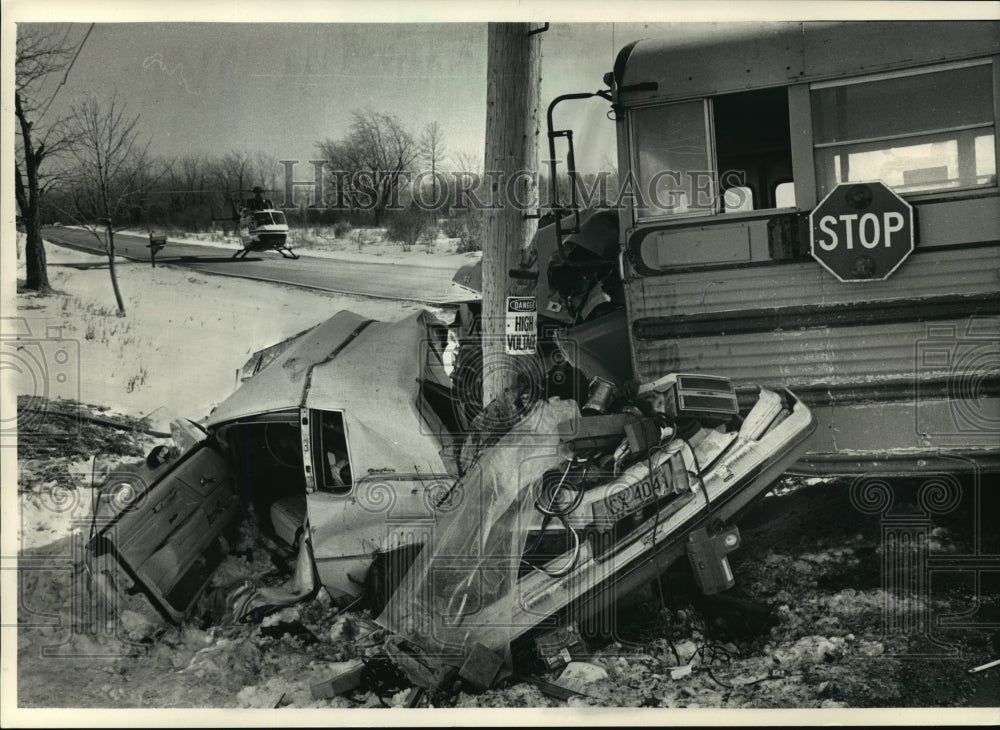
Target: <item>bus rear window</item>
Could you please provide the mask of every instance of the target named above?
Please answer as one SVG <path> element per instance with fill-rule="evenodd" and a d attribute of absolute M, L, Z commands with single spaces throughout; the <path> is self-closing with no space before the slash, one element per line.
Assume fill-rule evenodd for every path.
<path fill-rule="evenodd" d="M 992 63 L 903 75 L 814 85 L 811 92 L 817 180 L 820 195 L 825 195 L 840 182 L 881 180 L 900 193 L 909 193 L 996 185 L 995 130 Z"/>

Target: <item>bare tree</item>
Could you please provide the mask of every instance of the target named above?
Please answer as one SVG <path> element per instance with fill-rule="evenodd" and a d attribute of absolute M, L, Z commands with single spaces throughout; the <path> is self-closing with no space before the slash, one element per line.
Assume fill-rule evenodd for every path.
<path fill-rule="evenodd" d="M 211 217 L 211 207 L 208 201 L 210 192 L 208 182 L 208 168 L 203 157 L 198 155 L 187 155 L 166 163 L 167 172 L 157 190 L 150 191 L 156 196 L 155 203 L 149 208 L 150 218 L 165 224 L 176 225 L 189 230 L 198 223 L 207 224 Z"/>
<path fill-rule="evenodd" d="M 438 169 L 444 157 L 445 149 L 441 127 L 436 120 L 426 125 L 421 135 L 420 145 L 424 162 L 430 166 L 432 189 L 432 200 L 436 202 L 438 198 L 438 183 L 437 179 Z"/>
<path fill-rule="evenodd" d="M 221 157 L 209 164 L 209 177 L 216 189 L 226 196 L 227 213 L 232 212 L 234 216 L 244 198 L 248 197 L 253 187 L 260 186 L 268 190 L 275 189 L 277 162 L 273 157 L 261 152 L 254 153 L 241 149 L 232 149 Z M 232 210 L 227 208 L 232 205 Z"/>
<path fill-rule="evenodd" d="M 214 183 L 220 190 L 225 192 L 234 205 L 238 205 L 241 198 L 252 188 L 253 178 L 252 165 L 249 153 L 235 149 L 228 152 L 218 159 L 214 166 L 213 173 Z"/>
<path fill-rule="evenodd" d="M 77 165 L 68 177 L 72 218 L 89 230 L 105 247 L 108 257 L 110 274 L 119 314 L 125 315 L 125 307 L 118 284 L 115 266 L 115 229 L 135 220 L 141 213 L 145 195 L 156 181 L 166 173 L 165 168 L 155 172 L 148 155 L 149 139 L 140 140 L 139 115 L 129 116 L 123 103 L 115 92 L 104 105 L 94 97 L 76 105 L 69 123 L 76 140 L 72 150 Z"/>
<path fill-rule="evenodd" d="M 452 169 L 457 171 L 467 172 L 471 174 L 482 175 L 484 166 L 484 157 L 481 152 L 464 149 L 454 151 L 449 155 Z"/>
<path fill-rule="evenodd" d="M 15 64 L 15 90 L 14 101 L 17 129 L 15 194 L 20 216 L 26 235 L 26 288 L 42 292 L 49 291 L 45 251 L 41 236 L 41 203 L 52 182 L 43 176 L 41 168 L 44 161 L 65 152 L 71 141 L 64 119 L 46 120 L 45 113 L 61 85 L 43 95 L 46 80 L 53 78 L 63 71 L 68 74 L 74 55 L 74 46 L 66 43 L 68 32 L 51 26 L 28 25 L 19 27 Z"/>
<path fill-rule="evenodd" d="M 252 157 L 252 172 L 256 175 L 257 183 L 269 191 L 276 191 L 278 162 L 276 158 L 272 155 L 257 150 Z"/>
<path fill-rule="evenodd" d="M 466 149 L 459 149 L 451 152 L 447 157 L 450 162 L 452 174 L 448 179 L 450 204 L 457 209 L 468 209 L 470 205 L 469 195 L 474 195 L 478 199 L 482 200 L 484 196 L 484 156 L 482 151 L 473 151 Z"/>
<path fill-rule="evenodd" d="M 322 157 L 330 162 L 332 172 L 345 174 L 349 178 L 353 206 L 373 209 L 376 224 L 381 223 L 386 209 L 396 198 L 402 176 L 410 171 L 420 152 L 420 147 L 410 133 L 406 131 L 397 117 L 367 109 L 354 112 L 349 133 L 343 140 L 335 141 L 330 139 L 317 143 Z M 340 185 L 342 180 L 335 180 L 334 185 Z"/>

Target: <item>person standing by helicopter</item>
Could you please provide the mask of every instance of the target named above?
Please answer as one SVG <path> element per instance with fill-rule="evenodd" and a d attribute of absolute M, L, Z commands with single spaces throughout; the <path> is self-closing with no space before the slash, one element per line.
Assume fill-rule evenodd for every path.
<path fill-rule="evenodd" d="M 246 207 L 252 211 L 258 211 L 273 208 L 272 201 L 269 199 L 263 197 L 264 189 L 259 186 L 255 186 L 252 190 L 254 197 L 248 200 Z"/>

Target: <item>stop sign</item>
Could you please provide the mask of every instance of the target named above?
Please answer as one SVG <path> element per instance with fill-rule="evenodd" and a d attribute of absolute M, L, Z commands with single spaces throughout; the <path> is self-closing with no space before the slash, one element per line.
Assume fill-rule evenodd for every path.
<path fill-rule="evenodd" d="M 912 207 L 883 183 L 877 181 L 860 183 L 844 183 L 837 186 L 810 214 L 811 244 L 811 255 L 842 282 L 884 280 L 895 271 L 914 249 L 914 231 Z"/>

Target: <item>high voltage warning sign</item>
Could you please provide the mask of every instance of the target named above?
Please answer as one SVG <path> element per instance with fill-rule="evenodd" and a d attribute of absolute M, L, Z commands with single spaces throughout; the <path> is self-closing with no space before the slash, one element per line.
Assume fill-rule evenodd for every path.
<path fill-rule="evenodd" d="M 506 297 L 506 327 L 505 331 L 506 347 L 506 354 L 519 355 L 533 355 L 536 351 L 537 327 L 537 313 L 535 297 Z"/>

